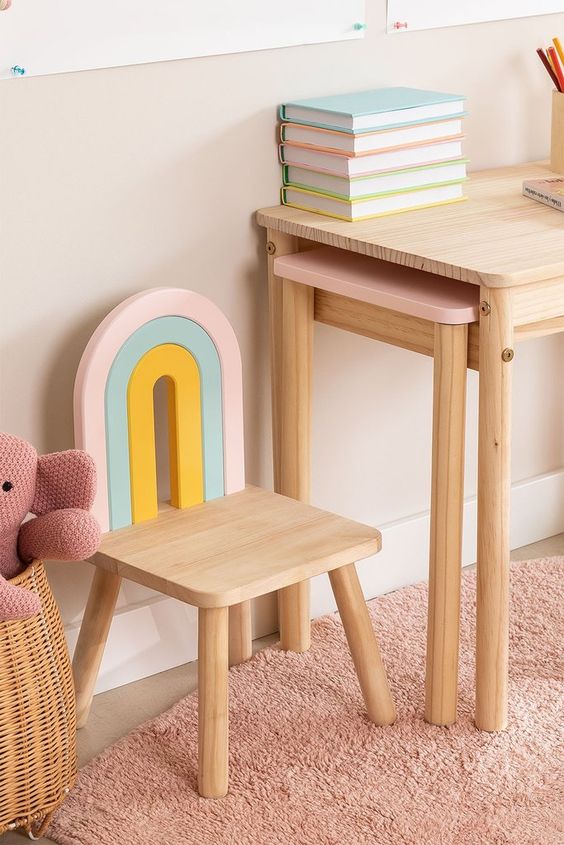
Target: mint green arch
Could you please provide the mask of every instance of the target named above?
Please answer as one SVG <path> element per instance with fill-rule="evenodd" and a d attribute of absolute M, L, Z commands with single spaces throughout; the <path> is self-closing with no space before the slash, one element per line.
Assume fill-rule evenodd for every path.
<path fill-rule="evenodd" d="M 105 416 L 108 481 L 108 500 L 110 528 L 114 530 L 132 524 L 127 403 L 127 389 L 132 372 L 141 358 L 154 347 L 167 343 L 181 346 L 193 355 L 200 372 L 203 439 L 204 481 L 204 499 L 209 500 L 224 496 L 224 468 L 222 378 L 219 354 L 213 341 L 201 326 L 188 318 L 173 316 L 165 316 L 150 321 L 132 333 L 119 350 L 111 366 L 105 388 Z"/>

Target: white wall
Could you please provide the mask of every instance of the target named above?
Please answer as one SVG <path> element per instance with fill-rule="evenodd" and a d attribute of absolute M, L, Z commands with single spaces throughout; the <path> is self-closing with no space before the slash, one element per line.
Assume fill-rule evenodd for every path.
<path fill-rule="evenodd" d="M 379 0 L 371 5 L 366 40 L 13 81 L 0 83 L 1 140 L 0 145 L 0 428 L 28 437 L 43 451 L 72 446 L 72 387 L 75 370 L 90 333 L 109 309 L 130 293 L 156 285 L 188 286 L 213 298 L 232 321 L 241 345 L 245 370 L 246 430 L 249 481 L 271 483 L 264 236 L 253 221 L 254 209 L 278 202 L 279 173 L 275 145 L 276 105 L 284 99 L 399 83 L 468 94 L 467 151 L 474 169 L 545 157 L 548 149 L 550 87 L 533 49 L 564 29 L 564 14 L 386 37 L 385 2 Z M 379 525 L 390 523 L 388 553 L 363 570 L 366 591 L 373 593 L 424 575 L 430 456 L 431 404 L 431 360 L 318 325 L 315 340 L 314 453 L 313 502 Z M 564 466 L 564 435 L 562 425 L 564 339 L 562 335 L 521 345 L 515 363 L 514 480 L 519 482 L 549 473 L 533 485 L 521 484 L 518 491 L 518 543 L 564 528 L 563 474 L 549 475 Z M 160 602 L 145 608 L 145 593 L 130 585 L 121 600 L 123 608 L 134 603 L 136 611 L 122 613 L 114 628 L 104 684 L 113 685 L 192 656 L 194 652 L 193 617 Z M 54 565 L 50 573 L 71 635 L 83 609 L 89 576 L 88 567 Z M 467 494 L 475 489 L 476 377 L 470 374 Z M 270 601 L 259 611 L 259 632 L 275 625 Z M 324 587 L 314 586 L 315 612 L 331 607 Z M 135 660 L 124 668 L 128 650 L 135 650 Z"/>

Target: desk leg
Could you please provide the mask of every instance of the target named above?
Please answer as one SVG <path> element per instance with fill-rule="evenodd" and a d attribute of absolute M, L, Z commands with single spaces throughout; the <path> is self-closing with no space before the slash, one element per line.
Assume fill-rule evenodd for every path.
<path fill-rule="evenodd" d="M 455 723 L 457 715 L 457 699 L 462 531 L 464 495 L 464 459 L 468 329 L 466 325 L 446 325 L 437 324 L 435 328 L 431 519 L 430 545 L 425 717 L 428 722 L 439 725 Z"/>
<path fill-rule="evenodd" d="M 489 731 L 503 730 L 507 724 L 508 648 L 509 630 L 509 552 L 511 395 L 513 339 L 511 292 L 504 289 L 492 289 L 482 287 L 481 300 L 489 304 L 489 313 L 480 317 L 479 387 L 478 503 L 476 685 L 476 724 L 478 728 Z"/>
<path fill-rule="evenodd" d="M 298 241 L 294 238 L 269 230 L 268 239 L 276 251 L 269 259 L 269 282 L 272 382 L 273 441 L 274 463 L 274 485 L 277 492 L 307 502 L 310 495 L 310 448 L 313 322 L 314 316 L 314 289 L 307 286 L 280 279 L 274 275 L 272 265 L 274 256 L 295 252 L 299 248 Z M 307 651 L 310 642 L 309 582 L 303 582 L 279 591 L 279 617 L 281 648 L 300 652 Z"/>

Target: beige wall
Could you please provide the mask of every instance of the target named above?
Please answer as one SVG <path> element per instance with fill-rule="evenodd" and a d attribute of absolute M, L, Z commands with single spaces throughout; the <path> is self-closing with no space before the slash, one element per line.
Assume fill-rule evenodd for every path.
<path fill-rule="evenodd" d="M 384 1 L 370 4 L 366 40 L 0 82 L 1 246 L 0 427 L 30 439 L 43 451 L 72 446 L 72 384 L 79 358 L 92 329 L 114 304 L 135 291 L 157 285 L 186 286 L 208 295 L 221 306 L 236 329 L 244 359 L 248 474 L 251 481 L 270 483 L 268 372 L 263 235 L 253 221 L 254 209 L 277 202 L 280 177 L 275 148 L 276 105 L 285 99 L 368 87 L 404 84 L 464 93 L 469 97 L 466 150 L 475 168 L 545 157 L 548 147 L 550 86 L 533 50 L 556 32 L 564 33 L 564 14 L 386 37 Z M 379 524 L 407 517 L 428 507 L 431 361 L 318 326 L 315 352 L 314 501 Z M 564 465 L 562 421 L 564 336 L 529 343 L 515 361 L 514 479 L 525 479 Z M 84 602 L 85 576 L 79 570 L 57 569 L 55 581 L 67 621 L 76 619 Z M 475 485 L 475 378 L 470 378 L 468 493 Z"/>

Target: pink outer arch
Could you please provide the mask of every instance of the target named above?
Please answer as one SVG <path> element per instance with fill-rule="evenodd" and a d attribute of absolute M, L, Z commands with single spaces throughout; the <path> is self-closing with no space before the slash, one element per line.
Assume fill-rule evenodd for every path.
<path fill-rule="evenodd" d="M 95 460 L 98 476 L 98 486 L 93 512 L 105 532 L 109 530 L 105 418 L 105 391 L 107 378 L 116 354 L 132 333 L 149 321 L 164 316 L 176 316 L 188 318 L 199 324 L 209 335 L 217 348 L 222 367 L 224 446 L 224 478 L 226 494 L 237 492 L 245 487 L 244 462 L 242 381 L 242 370 L 239 346 L 233 329 L 220 309 L 209 300 L 197 293 L 178 288 L 154 288 L 132 296 L 114 308 L 94 332 L 82 356 L 75 379 L 74 396 L 75 447 L 87 450 Z"/>

